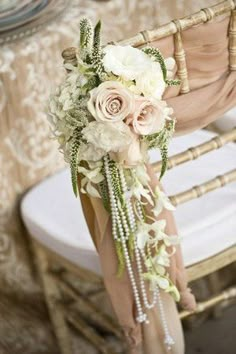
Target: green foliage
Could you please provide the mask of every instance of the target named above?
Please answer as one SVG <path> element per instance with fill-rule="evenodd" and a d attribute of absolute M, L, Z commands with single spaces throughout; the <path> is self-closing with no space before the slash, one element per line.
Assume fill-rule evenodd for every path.
<path fill-rule="evenodd" d="M 71 177 L 72 185 L 75 196 L 79 195 L 78 194 L 78 175 L 79 155 L 79 150 L 81 142 L 81 132 L 78 130 L 76 130 L 73 137 L 71 142 L 70 143 L 70 161 Z"/>
<path fill-rule="evenodd" d="M 144 53 L 145 53 L 151 57 L 153 57 L 160 65 L 163 75 L 164 81 L 166 81 L 167 77 L 167 69 L 166 67 L 164 58 L 158 49 L 153 47 L 146 47 L 142 49 Z"/>
<path fill-rule="evenodd" d="M 166 141 L 160 149 L 161 156 L 162 160 L 162 163 L 160 175 L 159 179 L 161 179 L 164 175 L 167 169 L 168 163 L 168 142 L 167 143 Z"/>
<path fill-rule="evenodd" d="M 167 78 L 166 83 L 168 86 L 176 86 L 180 85 L 181 81 L 177 79 L 169 80 Z"/>
<path fill-rule="evenodd" d="M 82 60 L 89 61 L 89 56 L 90 58 L 93 42 L 93 34 L 94 32 L 93 27 L 89 19 L 85 18 L 80 21 L 80 54 L 82 58 Z"/>
<path fill-rule="evenodd" d="M 101 196 L 103 203 L 104 207 L 109 213 L 111 212 L 110 207 L 110 202 L 109 198 L 108 187 L 107 182 L 105 177 L 104 180 L 99 184 L 99 192 Z M 102 174 L 105 176 L 104 163 L 102 169 Z"/>
<path fill-rule="evenodd" d="M 92 64 L 95 71 L 101 80 L 103 80 L 105 75 L 105 71 L 102 60 L 101 38 L 101 21 L 99 21 L 96 25 L 94 29 L 93 49 L 92 52 Z"/>
<path fill-rule="evenodd" d="M 116 252 L 118 259 L 118 265 L 117 276 L 120 277 L 122 276 L 125 269 L 125 259 L 123 251 L 122 244 L 120 241 L 116 240 L 115 242 Z"/>
<path fill-rule="evenodd" d="M 89 78 L 87 83 L 83 86 L 83 90 L 85 90 L 87 92 L 91 91 L 94 88 L 98 86 L 99 86 L 100 82 L 99 78 L 96 76 L 94 75 Z"/>
<path fill-rule="evenodd" d="M 171 139 L 174 132 L 175 124 L 175 120 L 170 120 L 166 125 L 160 132 L 147 136 L 144 137 L 144 141 L 148 144 L 148 148 L 150 149 L 155 148 L 159 148 L 160 150 L 162 161 L 162 165 L 160 175 L 160 179 L 163 177 L 166 171 L 168 163 L 168 147 L 170 139 Z"/>
<path fill-rule="evenodd" d="M 114 193 L 118 198 L 121 204 L 122 207 L 124 203 L 124 198 L 121 186 L 120 180 L 119 173 L 117 165 L 117 163 L 111 160 L 109 162 L 109 167 L 111 172 L 111 176 L 112 186 Z"/>

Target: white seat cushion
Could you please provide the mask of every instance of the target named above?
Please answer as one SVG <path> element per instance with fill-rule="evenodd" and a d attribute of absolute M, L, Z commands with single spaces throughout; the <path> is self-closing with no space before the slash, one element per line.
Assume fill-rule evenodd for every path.
<path fill-rule="evenodd" d="M 79 200 L 74 197 L 71 186 L 69 169 L 66 169 L 47 179 L 30 191 L 22 201 L 22 215 L 25 223 L 31 235 L 45 246 L 66 258 L 74 263 L 100 273 L 99 260 L 87 228 Z M 212 256 L 235 244 L 236 236 L 236 221 L 235 217 L 236 207 L 236 182 L 201 197 L 177 207 L 175 214 L 180 235 L 183 237 L 182 244 L 185 265 L 188 266 Z M 163 182 L 165 188 L 169 195 L 178 193 L 233 169 L 236 163 L 236 146 L 231 143 L 218 150 L 207 154 L 198 159 L 176 167 L 166 173 Z M 170 153 L 175 154 L 210 139 L 214 134 L 204 131 L 198 131 L 186 136 L 174 138 L 170 147 Z M 156 161 L 159 157 L 158 151 L 151 151 L 151 161 Z"/>
<path fill-rule="evenodd" d="M 223 131 L 227 131 L 233 129 L 235 126 L 236 128 L 236 107 L 233 108 L 227 112 L 220 118 L 214 122 L 214 126 L 219 129 L 219 130 L 223 132 Z"/>

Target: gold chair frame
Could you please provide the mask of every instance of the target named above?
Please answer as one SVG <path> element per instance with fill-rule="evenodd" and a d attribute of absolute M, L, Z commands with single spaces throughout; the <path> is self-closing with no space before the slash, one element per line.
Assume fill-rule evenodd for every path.
<path fill-rule="evenodd" d="M 62 354 L 72 354 L 71 346 L 68 332 L 67 321 L 72 325 L 102 353 L 113 354 L 112 350 L 102 338 L 81 318 L 65 310 L 61 295 L 64 292 L 71 298 L 85 305 L 90 313 L 95 312 L 99 321 L 108 326 L 111 332 L 118 337 L 122 336 L 119 326 L 80 294 L 77 290 L 72 288 L 51 269 L 53 264 L 57 263 L 82 279 L 88 279 L 102 283 L 102 279 L 98 276 L 87 270 L 78 267 L 43 246 L 32 238 L 36 257 L 37 268 L 41 278 L 49 311 L 59 345 Z M 192 15 L 179 20 L 175 20 L 165 25 L 151 31 L 142 31 L 130 39 L 118 42 L 123 45 L 132 45 L 136 47 L 144 46 L 156 40 L 170 35 L 174 35 L 175 49 L 175 57 L 178 69 L 177 73 L 182 82 L 180 94 L 189 92 L 188 72 L 185 57 L 185 53 L 181 33 L 185 30 L 198 24 L 202 24 L 224 14 L 231 16 L 229 32 L 229 70 L 236 71 L 236 2 L 227 0 L 217 5 L 202 10 Z M 224 267 L 236 261 L 236 246 L 232 246 L 224 251 L 201 262 L 192 265 L 187 268 L 188 277 L 190 282 L 211 274 Z M 203 144 L 171 157 L 168 163 L 168 169 L 178 165 L 197 158 L 202 155 L 219 148 L 228 143 L 236 140 L 236 127 L 231 131 L 217 136 Z M 170 197 L 172 202 L 177 205 L 199 197 L 217 188 L 222 187 L 226 184 L 236 180 L 236 169 L 229 172 L 179 194 Z M 236 298 L 236 286 L 224 291 L 203 302 L 198 303 L 195 313 L 202 312 L 224 300 Z M 71 47 L 63 51 L 62 55 L 65 61 L 74 64 L 76 63 L 76 48 Z M 182 320 L 193 313 L 185 311 L 179 313 Z M 153 164 L 156 172 L 160 171 L 160 161 Z"/>

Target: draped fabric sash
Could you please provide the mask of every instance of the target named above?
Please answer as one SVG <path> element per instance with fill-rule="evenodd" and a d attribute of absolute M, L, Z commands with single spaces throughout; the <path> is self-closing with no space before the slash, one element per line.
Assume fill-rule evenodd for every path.
<path fill-rule="evenodd" d="M 190 93 L 179 95 L 179 88 L 174 87 L 167 90 L 165 97 L 169 105 L 173 107 L 177 121 L 176 134 L 183 134 L 203 127 L 213 121 L 236 104 L 236 72 L 228 72 L 228 34 L 229 18 L 222 18 L 217 21 L 194 27 L 183 32 L 183 40 L 186 56 L 190 88 Z M 135 306 L 129 280 L 126 272 L 121 278 L 117 278 L 117 259 L 114 245 L 111 235 L 111 220 L 104 208 L 100 199 L 90 198 L 82 193 L 81 198 L 83 208 L 90 232 L 100 257 L 105 285 L 110 296 L 115 311 L 121 325 L 124 329 L 134 354 L 143 353 L 147 354 L 166 353 L 161 340 L 163 335 L 158 315 L 155 311 L 150 311 L 151 321 L 150 325 L 141 325 L 136 323 L 135 316 Z M 177 251 L 171 259 L 171 265 L 169 271 L 172 279 L 177 286 L 181 294 L 181 305 L 187 309 L 193 309 L 195 305 L 194 297 L 187 289 L 187 280 L 180 247 L 177 247 Z M 161 293 L 167 314 L 169 329 L 176 343 L 172 351 L 177 354 L 183 354 L 184 350 L 182 331 L 175 304 L 169 295 Z M 151 44 L 158 47 L 165 57 L 174 56 L 174 46 L 173 37 L 170 36 Z M 160 217 L 167 219 L 167 234 L 172 235 L 177 233 L 175 223 L 171 212 L 165 210 Z M 150 165 L 148 171 L 153 187 L 159 183 Z"/>

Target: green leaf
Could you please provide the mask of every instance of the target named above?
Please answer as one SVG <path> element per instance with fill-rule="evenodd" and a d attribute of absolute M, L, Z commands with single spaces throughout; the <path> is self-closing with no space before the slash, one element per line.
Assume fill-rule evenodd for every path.
<path fill-rule="evenodd" d="M 99 20 L 96 25 L 94 29 L 94 36 L 93 43 L 93 47 L 96 48 L 100 49 L 101 45 L 101 21 Z"/>

